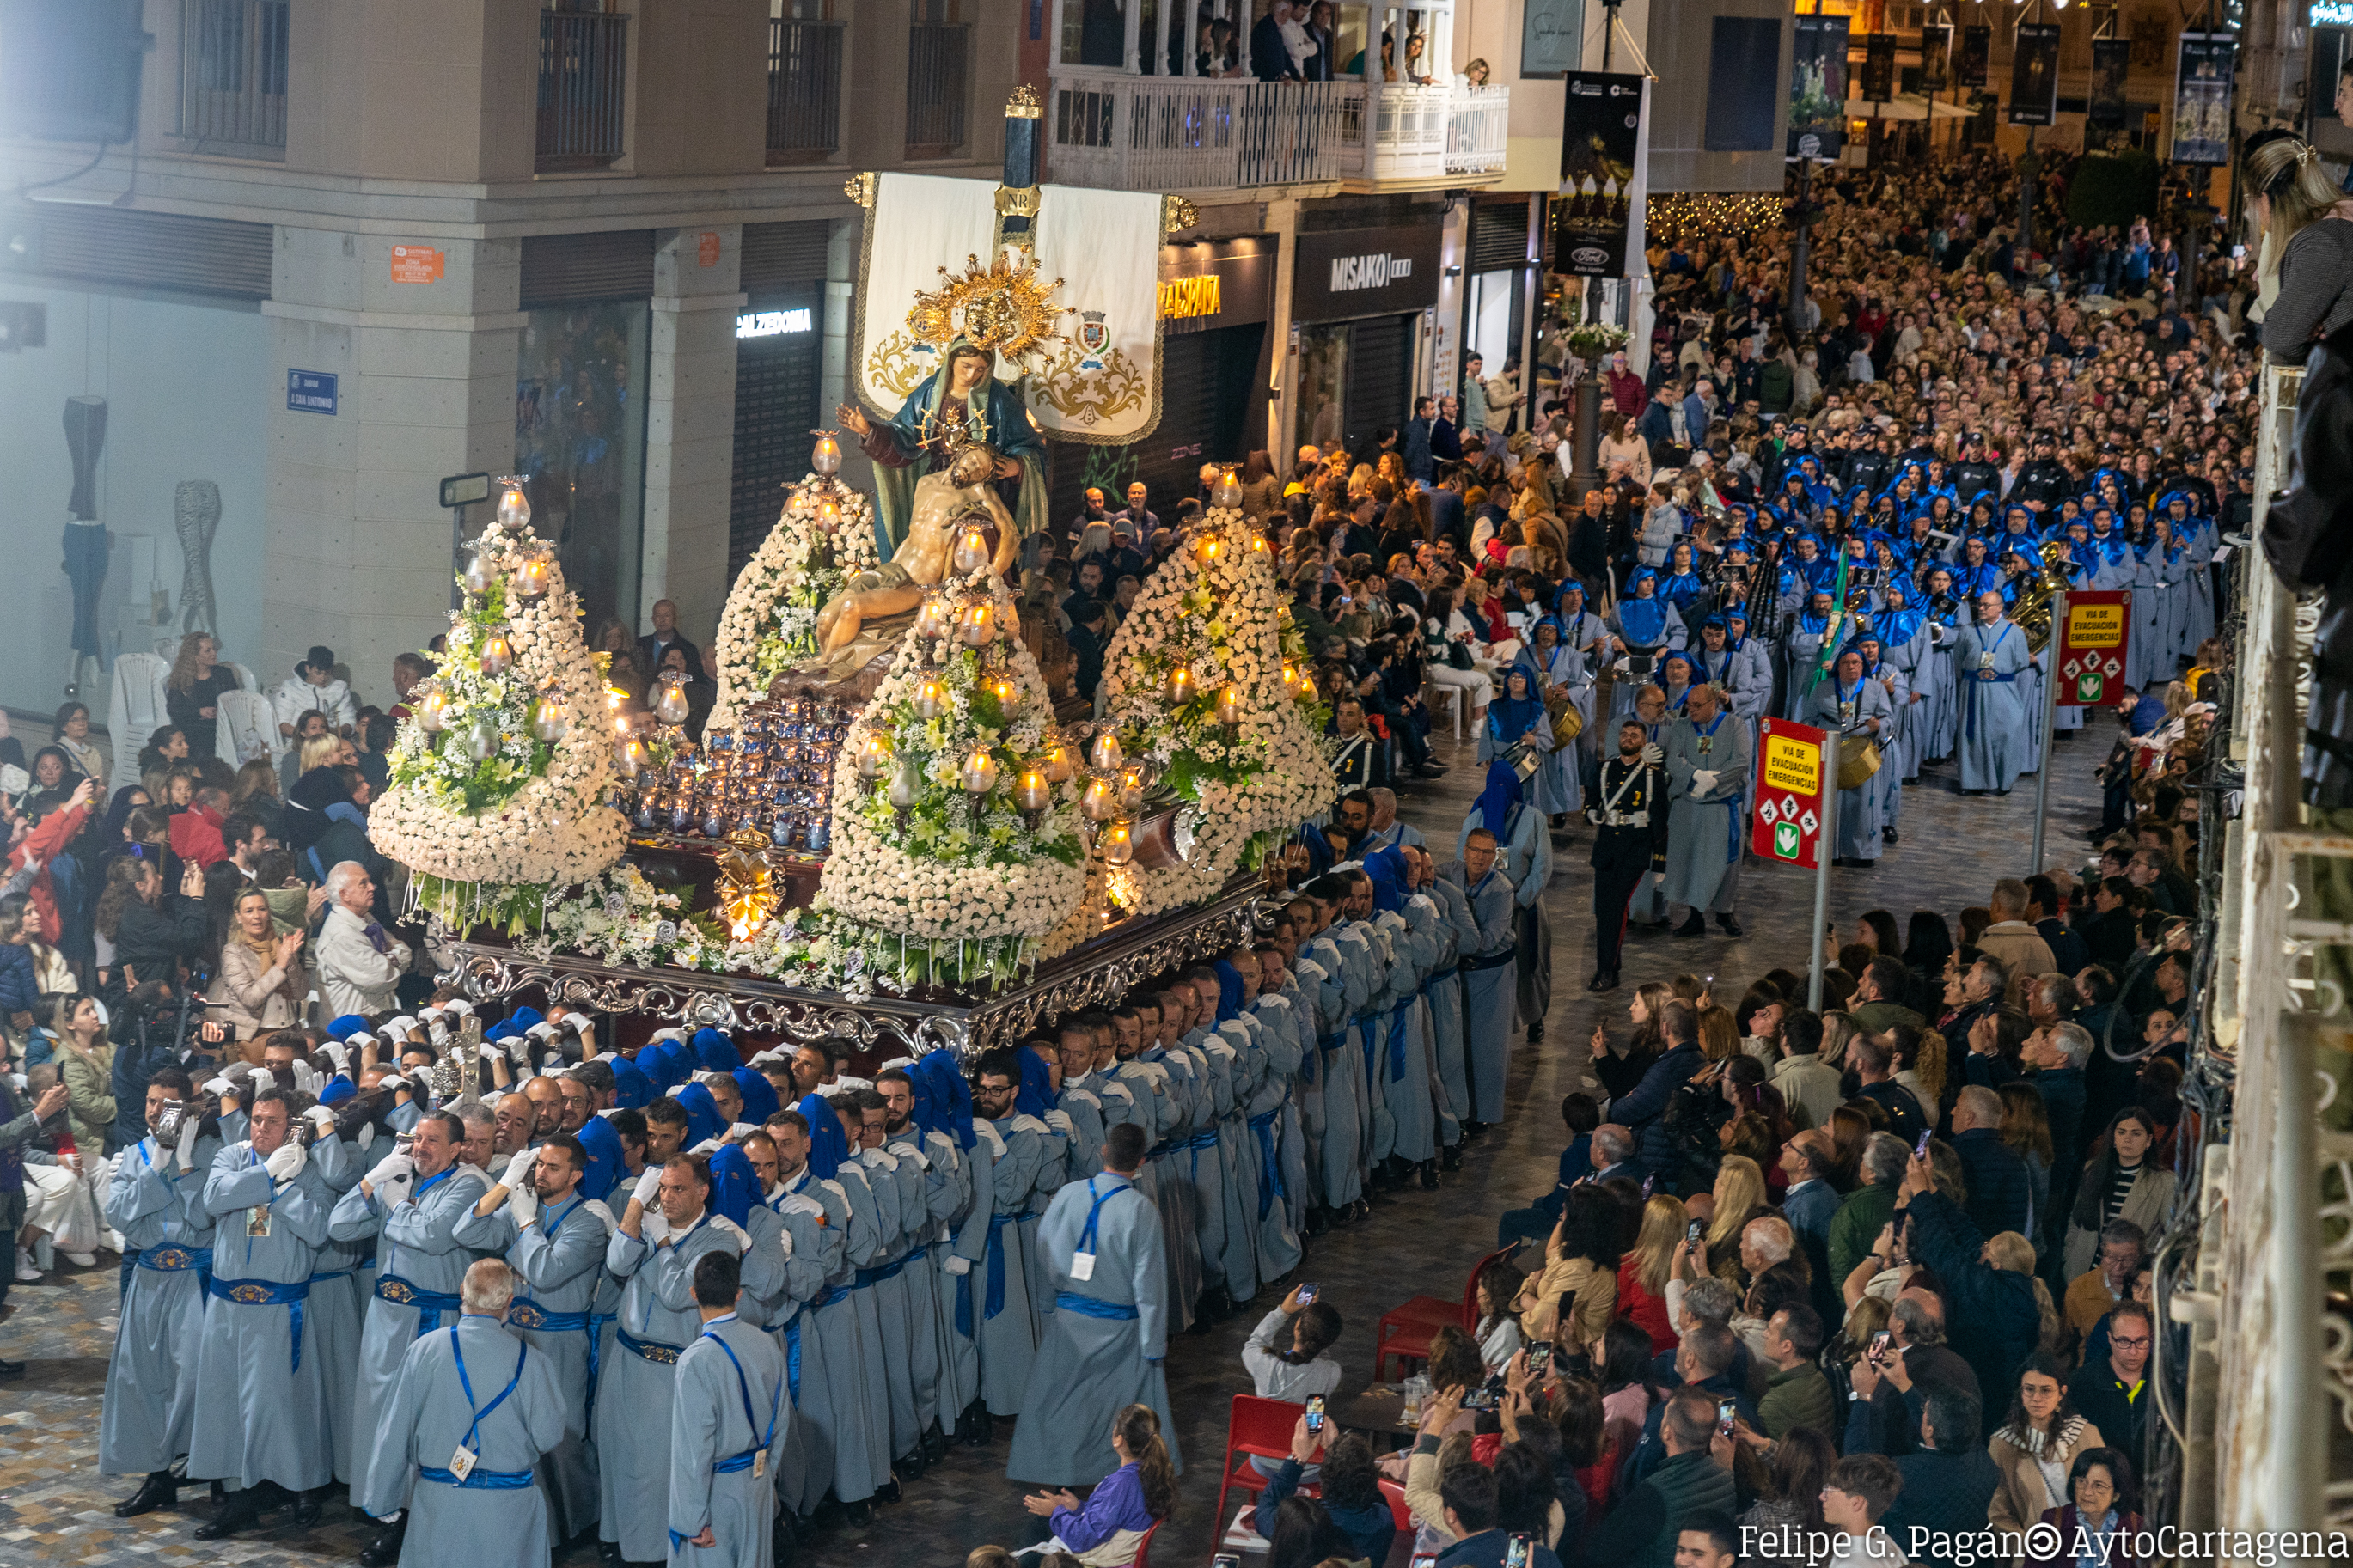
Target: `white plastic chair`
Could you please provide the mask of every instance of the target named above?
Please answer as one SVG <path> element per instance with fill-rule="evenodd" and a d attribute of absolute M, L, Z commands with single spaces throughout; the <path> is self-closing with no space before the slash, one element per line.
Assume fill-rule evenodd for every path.
<path fill-rule="evenodd" d="M 1434 681 L 1427 681 L 1424 697 L 1425 706 L 1434 709 L 1440 700 L 1448 706 L 1454 741 L 1459 743 L 1462 741 L 1465 688 Z"/>
<path fill-rule="evenodd" d="M 165 683 L 171 667 L 158 656 L 133 652 L 119 655 L 115 661 L 108 720 L 113 756 L 111 788 L 117 789 L 141 782 L 137 758 L 153 731 L 166 721 Z"/>
<path fill-rule="evenodd" d="M 216 725 L 216 754 L 233 768 L 259 757 L 277 762 L 281 753 L 274 709 L 267 698 L 248 689 L 221 692 L 218 702 Z"/>

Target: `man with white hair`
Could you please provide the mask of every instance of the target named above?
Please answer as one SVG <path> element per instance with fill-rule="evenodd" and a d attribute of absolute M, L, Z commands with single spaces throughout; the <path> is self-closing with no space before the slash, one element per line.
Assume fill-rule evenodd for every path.
<path fill-rule="evenodd" d="M 447 1329 L 421 1336 L 406 1348 L 355 1503 L 371 1515 L 406 1510 L 410 1524 L 399 1561 L 415 1568 L 466 1561 L 529 1565 L 547 1563 L 551 1551 L 545 1496 L 533 1483 L 533 1466 L 566 1436 L 567 1408 L 554 1357 L 535 1353 L 502 1323 L 516 1291 L 517 1276 L 505 1261 L 487 1258 L 470 1264 L 459 1283 L 460 1313 Z"/>
<path fill-rule="evenodd" d="M 2022 1158 L 2001 1140 L 2002 1106 L 1998 1091 L 1976 1083 L 1961 1089 L 1950 1119 L 1950 1142 L 1961 1163 L 1968 1197 L 1965 1212 L 1985 1237 L 2010 1230 L 2031 1237 L 2034 1220 L 2030 1174 Z"/>
<path fill-rule="evenodd" d="M 1667 903 L 1683 903 L 1689 912 L 1675 934 L 1689 937 L 1705 933 L 1704 912 L 1713 910 L 1724 933 L 1737 938 L 1743 931 L 1733 913 L 1746 823 L 1745 806 L 1750 771 L 1751 745 L 1748 725 L 1731 717 L 1722 687 L 1702 682 L 1687 689 L 1684 716 L 1671 726 L 1663 749 L 1672 802 L 1663 896 Z"/>
<path fill-rule="evenodd" d="M 341 861 L 330 869 L 325 885 L 331 904 L 315 949 L 321 993 L 330 1016 L 351 1015 L 377 1016 L 393 1010 L 396 984 L 410 964 L 410 951 L 375 921 L 372 908 L 376 887 L 365 868 L 354 861 Z"/>

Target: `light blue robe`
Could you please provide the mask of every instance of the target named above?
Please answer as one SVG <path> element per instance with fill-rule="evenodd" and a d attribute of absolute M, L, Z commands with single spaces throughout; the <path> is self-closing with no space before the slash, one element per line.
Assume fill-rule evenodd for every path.
<path fill-rule="evenodd" d="M 196 1140 L 186 1173 L 176 1168 L 176 1144 L 160 1145 L 152 1134 L 118 1156 L 102 1208 L 108 1224 L 122 1236 L 127 1257 L 139 1257 L 121 1303 L 116 1342 L 109 1364 L 99 1436 L 99 1473 L 108 1476 L 144 1475 L 167 1468 L 189 1452 L 195 1419 L 198 1362 L 206 1301 L 196 1264 L 209 1258 L 216 1222 L 202 1202 L 205 1184 L 220 1143 L 209 1135 Z"/>
<path fill-rule="evenodd" d="M 1477 931 L 1476 943 L 1465 949 L 1463 962 L 1473 966 L 1463 973 L 1466 1000 L 1466 1062 L 1469 1082 L 1463 1118 L 1490 1124 L 1502 1121 L 1504 1106 L 1504 1089 L 1514 1027 L 1516 988 L 1513 884 L 1501 870 L 1492 869 L 1474 885 L 1467 885 L 1464 866 L 1458 858 L 1438 873 L 1465 893 Z"/>
<path fill-rule="evenodd" d="M 1008 1117 L 987 1122 L 997 1149 L 990 1173 L 995 1200 L 987 1228 L 987 1253 L 972 1275 L 978 1344 L 981 1395 L 989 1412 L 996 1416 L 1018 1416 L 1036 1349 L 1036 1327 L 1018 1222 L 1025 1212 L 1043 1152 L 1037 1135 L 1016 1125 L 1019 1118 Z M 991 1295 L 997 1299 L 995 1311 L 988 1307 Z M 976 1132 L 985 1123 L 976 1118 Z"/>
<path fill-rule="evenodd" d="M 492 1488 L 482 1483 L 491 1475 L 528 1475 L 565 1434 L 569 1409 L 555 1363 L 488 1316 L 451 1314 L 448 1327 L 422 1336 L 405 1349 L 353 1502 L 377 1518 L 409 1510 L 399 1561 L 403 1568 L 441 1568 L 461 1563 L 541 1568 L 551 1559 L 551 1539 L 545 1500 L 536 1487 Z M 420 1469 L 448 1472 L 461 1444 L 476 1456 L 470 1486 L 425 1478 Z"/>
<path fill-rule="evenodd" d="M 1955 672 L 1962 718 L 1957 743 L 1961 789 L 2007 791 L 2012 787 L 2028 757 L 2027 729 L 2040 717 L 2027 707 L 2021 676 L 2032 664 L 2025 633 L 2005 618 L 1988 627 L 1974 625 L 1964 628 L 1955 646 Z"/>
<path fill-rule="evenodd" d="M 1460 972 L 1461 960 L 1477 951 L 1481 934 L 1466 892 L 1457 882 L 1438 876 L 1424 891 L 1436 901 L 1442 922 L 1440 958 L 1424 990 L 1433 1020 L 1440 1142 L 1450 1147 L 1461 1142 L 1461 1121 L 1470 1117 L 1465 979 Z"/>
<path fill-rule="evenodd" d="M 275 1184 L 248 1142 L 221 1147 L 208 1168 L 201 1201 L 215 1221 L 212 1300 L 207 1303 L 196 1369 L 196 1402 L 186 1475 L 193 1481 L 219 1479 L 231 1490 L 253 1487 L 266 1479 L 293 1491 L 325 1486 L 332 1477 L 333 1451 L 320 1346 L 301 1303 L 245 1303 L 233 1293 L 239 1282 L 306 1288 L 316 1258 L 328 1236 L 332 1193 L 317 1168 L 307 1162 L 289 1184 Z"/>
<path fill-rule="evenodd" d="M 354 1410 L 366 1316 L 375 1279 L 376 1240 L 373 1235 L 351 1240 L 334 1238 L 331 1215 L 331 1238 L 315 1261 L 306 1315 L 319 1339 L 329 1405 L 336 1479 L 347 1486 L 355 1483 L 368 1458 L 370 1439 L 357 1440 Z M 365 1152 L 337 1137 L 322 1137 L 311 1146 L 310 1160 L 318 1167 L 338 1205 L 375 1163 Z"/>
<path fill-rule="evenodd" d="M 849 1306 L 857 1328 L 857 1341 L 864 1374 L 856 1390 L 863 1402 L 860 1416 L 865 1431 L 866 1475 L 849 1479 L 849 1485 L 865 1489 L 860 1495 L 871 1495 L 892 1480 L 892 1378 L 881 1332 L 881 1308 L 871 1283 L 871 1271 L 882 1267 L 896 1232 L 895 1214 L 886 1216 L 865 1168 L 854 1157 L 839 1164 L 832 1182 L 840 1189 L 850 1215 L 844 1259 L 852 1268 Z M 852 1499 L 841 1491 L 843 1462 L 837 1448 L 837 1495 L 846 1501 Z"/>
<path fill-rule="evenodd" d="M 692 1298 L 692 1278 L 695 1263 L 707 1253 L 738 1247 L 733 1228 L 709 1214 L 656 1247 L 617 1229 L 607 1248 L 606 1268 L 623 1282 L 615 1352 L 602 1361 L 594 1419 L 600 1486 L 598 1538 L 617 1543 L 624 1559 L 636 1563 L 660 1560 L 668 1554 L 666 1491 L 670 1462 L 668 1449 L 676 1357 L 697 1331 L 701 1321 Z"/>
<path fill-rule="evenodd" d="M 787 1430 L 778 1465 L 777 1492 L 786 1506 L 799 1515 L 810 1513 L 832 1486 L 834 1465 L 828 1433 L 837 1423 L 831 1381 L 832 1362 L 821 1352 L 815 1329 L 815 1302 L 828 1291 L 828 1276 L 841 1267 L 842 1238 L 837 1230 L 824 1224 L 825 1208 L 811 1196 L 790 1192 L 781 1182 L 749 1217 L 757 1247 L 784 1242 L 763 1242 L 771 1232 L 791 1243 L 779 1289 L 766 1297 L 748 1297 L 738 1308 L 748 1319 L 756 1315 L 788 1367 L 787 1394 L 797 1415 Z M 824 1412 L 826 1432 L 819 1432 L 815 1413 Z"/>
<path fill-rule="evenodd" d="M 1058 1302 L 1045 1342 L 1039 1349 L 1006 1468 L 1009 1478 L 1054 1487 L 1092 1485 L 1113 1468 L 1104 1436 L 1120 1409 L 1141 1402 L 1156 1412 L 1172 1462 L 1181 1466 L 1163 1367 L 1168 1321 L 1166 1252 L 1156 1207 L 1123 1177 L 1106 1173 L 1061 1187 L 1039 1226 L 1039 1242 L 1053 1270 Z M 1084 1242 L 1093 1259 L 1089 1279 L 1076 1279 L 1071 1259 Z"/>
<path fill-rule="evenodd" d="M 709 1321 L 679 1358 L 670 1420 L 669 1518 L 670 1568 L 769 1568 L 778 1472 L 793 1418 L 785 1359 L 768 1336 L 733 1314 Z M 715 1539 L 711 1548 L 690 1544 L 707 1526 Z M 722 1470 L 749 1453 L 753 1463 Z"/>
<path fill-rule="evenodd" d="M 1808 722 L 1829 732 L 1827 768 L 1835 778 L 1839 736 L 1846 734 L 1872 734 L 1890 729 L 1894 716 L 1884 688 L 1866 676 L 1852 688 L 1842 688 L 1834 674 L 1819 684 L 1810 700 Z M 1887 771 L 1883 758 L 1883 768 L 1861 787 L 1838 791 L 1835 857 L 1875 860 L 1884 847 L 1880 814 L 1879 778 Z"/>
<path fill-rule="evenodd" d="M 1313 1039 L 1301 1035 L 1293 998 L 1282 992 L 1261 994 L 1252 1004 L 1250 1016 L 1259 1021 L 1267 1067 L 1246 1108 L 1246 1127 L 1256 1154 L 1257 1188 L 1248 1197 L 1247 1211 L 1252 1217 L 1257 1265 L 1262 1280 L 1274 1280 L 1295 1268 L 1303 1256 L 1298 1229 L 1303 1219 L 1303 1143 L 1299 1134 L 1292 1091 L 1305 1051 L 1314 1048 Z"/>
<path fill-rule="evenodd" d="M 1694 913 L 1714 909 L 1728 913 L 1731 903 L 1717 897 L 1743 855 L 1752 753 L 1748 726 L 1735 714 L 1721 712 L 1704 728 L 1686 717 L 1672 724 L 1664 748 L 1672 803 L 1663 899 L 1669 903 L 1685 906 Z M 1693 775 L 1702 770 L 1720 774 L 1707 791 L 1695 791 Z"/>

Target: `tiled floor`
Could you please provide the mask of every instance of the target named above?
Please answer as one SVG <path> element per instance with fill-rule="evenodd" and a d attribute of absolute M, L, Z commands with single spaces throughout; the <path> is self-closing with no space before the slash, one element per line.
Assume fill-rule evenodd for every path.
<path fill-rule="evenodd" d="M 363 1525 L 339 1504 L 309 1533 L 282 1525 L 210 1551 L 188 1539 L 204 1514 L 193 1490 L 189 1509 L 120 1522 L 110 1509 L 132 1486 L 95 1475 L 96 1434 L 105 1367 L 113 1332 L 114 1269 L 102 1267 L 16 1291 L 15 1316 L 0 1329 L 0 1356 L 32 1363 L 26 1381 L 0 1384 L 0 1564 L 211 1561 L 275 1564 L 349 1560 L 366 1538 Z M 1620 1018 L 1627 991 L 1599 1001 L 1583 989 L 1592 962 L 1587 829 L 1556 846 L 1556 877 L 1548 897 L 1556 947 L 1555 1004 L 1543 1043 L 1516 1047 L 1509 1088 L 1510 1119 L 1474 1147 L 1439 1193 L 1410 1192 L 1378 1203 L 1373 1220 L 1323 1237 L 1302 1271 L 1344 1315 L 1348 1328 L 1337 1350 L 1353 1384 L 1369 1378 L 1373 1327 L 1381 1311 L 1415 1292 L 1451 1294 L 1493 1237 L 1493 1215 L 1548 1188 L 1558 1153 L 1557 1096 L 1584 1085 L 1582 1043 L 1604 1006 Z M 1923 905 L 1947 912 L 1984 901 L 1994 879 L 2025 871 L 2034 800 L 2031 780 L 2006 800 L 1964 798 L 1951 792 L 1949 775 L 1934 773 L 1904 796 L 1903 836 L 1872 872 L 1833 871 L 1831 910 L 1840 921 L 1883 906 L 1902 919 Z M 802 1554 L 814 1564 L 954 1565 L 974 1543 L 1019 1540 L 1028 1519 L 1003 1472 L 1008 1429 L 989 1448 L 959 1448 L 858 1533 L 839 1527 Z M 1228 1401 L 1249 1387 L 1239 1352 L 1260 1310 L 1247 1310 L 1210 1331 L 1172 1344 L 1167 1367 L 1186 1466 L 1178 1512 L 1153 1543 L 1157 1568 L 1207 1563 Z M 1812 877 L 1752 862 L 1744 874 L 1743 940 L 1648 938 L 1629 946 L 1626 986 L 1686 971 L 1715 973 L 1720 996 L 1777 964 L 1803 969 Z M 2057 747 L 2048 859 L 2076 864 L 2097 799 L 2089 775 L 2106 750 L 2105 727 Z M 1408 795 L 1406 817 L 1449 846 L 1478 784 L 1470 753 L 1440 742 L 1453 772 Z M 559 1556 L 568 1565 L 595 1562 L 583 1547 Z"/>

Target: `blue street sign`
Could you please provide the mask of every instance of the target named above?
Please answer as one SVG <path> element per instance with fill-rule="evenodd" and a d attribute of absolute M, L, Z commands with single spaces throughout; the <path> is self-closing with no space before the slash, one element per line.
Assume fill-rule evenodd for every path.
<path fill-rule="evenodd" d="M 288 375 L 287 405 L 290 410 L 334 416 L 338 410 L 338 379 L 337 374 L 290 369 Z"/>

